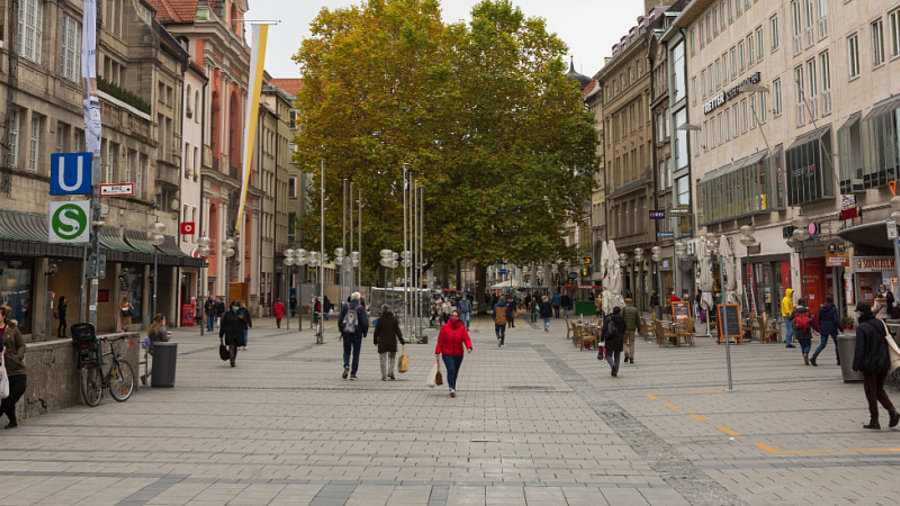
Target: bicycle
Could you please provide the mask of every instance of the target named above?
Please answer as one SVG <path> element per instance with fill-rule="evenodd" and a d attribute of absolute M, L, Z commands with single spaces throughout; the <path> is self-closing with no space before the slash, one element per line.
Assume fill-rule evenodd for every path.
<path fill-rule="evenodd" d="M 86 404 L 92 407 L 98 406 L 101 402 L 103 389 L 107 388 L 114 399 L 119 402 L 128 401 L 135 389 L 135 378 L 133 369 L 130 363 L 121 359 L 115 349 L 114 342 L 126 339 L 126 335 L 113 339 L 103 337 L 97 338 L 95 349 L 87 349 L 80 357 L 81 394 Z M 111 357 L 105 376 L 103 370 L 104 363 L 103 357 Z M 109 347 L 109 352 L 103 352 L 104 342 Z"/>

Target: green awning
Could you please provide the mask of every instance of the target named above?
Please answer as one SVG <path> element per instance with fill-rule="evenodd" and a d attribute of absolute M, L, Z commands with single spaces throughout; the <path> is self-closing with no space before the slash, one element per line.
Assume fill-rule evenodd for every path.
<path fill-rule="evenodd" d="M 135 250 L 152 255 L 158 253 L 156 249 L 149 241 L 147 237 L 147 233 L 142 231 L 129 230 L 125 230 L 124 238 L 126 243 Z"/>

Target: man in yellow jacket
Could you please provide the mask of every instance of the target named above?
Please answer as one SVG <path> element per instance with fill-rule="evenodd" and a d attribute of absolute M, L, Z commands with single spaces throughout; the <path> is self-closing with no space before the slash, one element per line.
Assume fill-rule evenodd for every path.
<path fill-rule="evenodd" d="M 794 307 L 792 296 L 793 294 L 793 289 L 789 288 L 785 290 L 785 294 L 781 304 L 781 312 L 785 325 L 785 341 L 787 349 L 796 347 L 791 342 L 794 332 L 794 325 L 792 321 L 787 318 L 793 313 Z"/>

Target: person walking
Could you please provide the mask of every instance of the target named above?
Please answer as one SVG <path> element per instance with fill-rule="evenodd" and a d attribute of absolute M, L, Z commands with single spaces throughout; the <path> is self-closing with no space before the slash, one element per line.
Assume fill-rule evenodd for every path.
<path fill-rule="evenodd" d="M 452 311 L 450 320 L 442 326 L 439 332 L 434 355 L 441 355 L 447 371 L 447 381 L 451 397 L 455 397 L 458 376 L 465 350 L 471 354 L 473 347 L 468 332 L 460 320 L 458 311 Z"/>
<path fill-rule="evenodd" d="M 601 334 L 605 336 L 604 340 L 606 352 L 606 358 L 611 368 L 611 375 L 615 377 L 618 375 L 621 353 L 623 349 L 624 337 L 626 326 L 621 307 L 615 306 L 611 314 L 606 319 Z"/>
<path fill-rule="evenodd" d="M 235 367 L 235 364 L 238 351 L 238 347 L 243 345 L 244 341 L 244 325 L 239 316 L 241 309 L 240 301 L 233 301 L 230 305 L 230 310 L 225 312 L 220 320 L 219 331 L 220 340 L 224 339 L 224 343 L 228 348 L 230 357 L 229 358 L 231 367 Z"/>
<path fill-rule="evenodd" d="M 332 311 L 333 305 L 326 295 L 324 298 L 322 308 L 323 314 L 326 321 L 329 319 L 331 311 Z"/>
<path fill-rule="evenodd" d="M 793 293 L 793 289 L 789 288 L 785 290 L 785 294 L 781 303 L 781 313 L 785 323 L 785 342 L 786 348 L 794 348 L 795 346 L 791 343 L 795 330 L 793 322 L 789 320 L 789 316 L 793 313 L 794 307 L 792 295 Z"/>
<path fill-rule="evenodd" d="M 464 322 L 467 332 L 470 328 L 470 324 L 472 308 L 472 303 L 467 297 L 463 297 L 460 301 L 457 307 L 458 311 L 459 311 L 461 320 Z"/>
<path fill-rule="evenodd" d="M 560 311 L 561 299 L 558 292 L 554 292 L 551 301 L 555 313 L 555 317 L 559 319 Z"/>
<path fill-rule="evenodd" d="M 221 328 L 221 320 L 225 313 L 227 309 L 225 306 L 224 299 L 221 295 L 216 298 L 215 312 L 216 318 L 216 326 Z"/>
<path fill-rule="evenodd" d="M 252 328 L 252 320 L 248 309 L 244 305 L 243 301 L 236 301 L 239 305 L 239 309 L 237 315 L 242 325 L 243 345 L 242 345 L 245 351 L 247 348 L 248 340 L 249 328 Z"/>
<path fill-rule="evenodd" d="M 394 367 L 398 339 L 401 344 L 405 344 L 399 323 L 390 306 L 386 304 L 382 306 L 382 312 L 375 325 L 374 332 L 374 343 L 378 350 L 380 362 L 382 381 L 395 380 Z"/>
<path fill-rule="evenodd" d="M 658 293 L 655 289 L 650 296 L 650 305 L 654 313 L 659 318 L 661 317 L 660 304 L 660 298 Z M 598 313 L 599 315 L 599 308 Z"/>
<path fill-rule="evenodd" d="M 216 301 L 215 297 L 210 296 L 204 304 L 204 313 L 206 316 L 206 328 L 208 332 L 212 331 L 215 323 L 216 317 Z"/>
<path fill-rule="evenodd" d="M 361 293 L 353 292 L 350 297 L 350 302 L 342 305 L 338 322 L 343 342 L 343 368 L 342 379 L 347 379 L 349 373 L 350 381 L 358 381 L 357 373 L 359 364 L 359 357 L 362 340 L 368 333 L 369 323 L 366 311 L 360 303 Z M 351 365 L 351 354 L 352 356 L 352 368 Z"/>
<path fill-rule="evenodd" d="M 498 347 L 502 347 L 505 342 L 505 331 L 508 315 L 508 306 L 505 300 L 501 297 L 498 302 L 494 305 L 493 309 L 494 313 L 495 331 Z"/>
<path fill-rule="evenodd" d="M 9 396 L 0 402 L 0 415 L 6 414 L 8 421 L 4 429 L 13 429 L 19 424 L 16 415 L 16 404 L 26 391 L 27 380 L 25 363 L 24 363 L 26 347 L 23 336 L 16 322 L 10 318 L 12 307 L 3 304 L 0 308 L 0 341 L 9 383 Z"/>
<path fill-rule="evenodd" d="M 550 322 L 552 315 L 552 308 L 547 296 L 543 295 L 539 307 L 539 315 L 543 320 L 544 328 L 545 332 L 549 332 Z"/>
<path fill-rule="evenodd" d="M 443 298 L 440 305 L 441 311 L 441 324 L 445 324 L 449 321 L 452 309 L 451 303 L 447 298 Z"/>
<path fill-rule="evenodd" d="M 570 309 L 571 303 L 571 299 L 568 294 L 569 293 L 564 293 L 561 297 L 561 306 L 563 311 L 564 317 L 567 317 Z"/>
<path fill-rule="evenodd" d="M 67 308 L 68 305 L 66 296 L 61 296 L 59 300 L 55 316 L 58 320 L 57 333 L 58 338 L 67 338 L 66 334 L 67 324 L 66 320 Z"/>
<path fill-rule="evenodd" d="M 837 359 L 837 365 L 840 365 L 840 354 L 837 343 L 838 328 L 840 324 L 839 313 L 837 309 L 834 305 L 832 296 L 826 296 L 826 303 L 821 306 L 818 313 L 821 338 L 821 342 L 812 355 L 810 362 L 813 366 L 817 366 L 817 357 L 824 349 L 828 343 L 829 336 L 834 342 L 834 346 Z"/>
<path fill-rule="evenodd" d="M 624 341 L 624 350 L 625 354 L 624 361 L 634 364 L 635 336 L 640 327 L 640 315 L 638 309 L 634 306 L 632 298 L 625 298 L 625 304 L 626 304 L 623 315 L 625 324 Z"/>
<path fill-rule="evenodd" d="M 273 305 L 273 314 L 276 319 L 277 328 L 281 329 L 281 321 L 284 315 L 285 308 L 283 303 L 281 302 L 279 297 L 276 297 L 275 303 Z"/>
<path fill-rule="evenodd" d="M 517 309 L 517 302 L 515 297 L 508 297 L 507 317 L 507 321 L 508 327 L 513 328 L 515 327 L 515 316 Z"/>
<path fill-rule="evenodd" d="M 865 302 L 859 302 L 856 307 L 858 318 L 858 324 L 856 332 L 856 344 L 853 362 L 853 370 L 863 373 L 864 389 L 870 413 L 870 422 L 862 427 L 868 429 L 880 429 L 878 406 L 879 401 L 890 414 L 889 427 L 894 428 L 900 421 L 900 416 L 891 401 L 884 389 L 884 384 L 891 367 L 891 359 L 887 334 L 887 328 L 884 322 L 875 317 L 869 305 Z"/>
<path fill-rule="evenodd" d="M 297 299 L 295 295 L 291 295 L 289 301 L 289 309 L 291 314 L 291 318 L 296 316 L 297 304 Z"/>
<path fill-rule="evenodd" d="M 120 308 L 120 316 L 122 331 L 127 333 L 132 324 L 132 317 L 134 313 L 134 307 L 126 296 L 122 301 Z"/>
<path fill-rule="evenodd" d="M 788 317 L 788 318 L 794 329 L 794 334 L 801 347 L 805 365 L 810 365 L 809 356 L 809 352 L 811 347 L 812 329 L 812 317 L 811 313 L 807 307 L 805 299 L 798 299 L 797 305 Z"/>

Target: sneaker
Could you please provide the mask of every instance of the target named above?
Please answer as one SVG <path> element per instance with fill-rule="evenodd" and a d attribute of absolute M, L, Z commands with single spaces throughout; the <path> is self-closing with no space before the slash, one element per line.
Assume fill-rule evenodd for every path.
<path fill-rule="evenodd" d="M 499 347 L 503 346 L 502 345 L 501 341 L 498 338 L 497 345 Z"/>
<path fill-rule="evenodd" d="M 890 418 L 889 427 L 892 428 L 896 426 L 900 423 L 900 412 L 899 414 L 896 410 L 890 414 Z"/>
<path fill-rule="evenodd" d="M 381 381 L 386 381 L 389 379 L 385 376 L 384 375 L 381 379 Z"/>
<path fill-rule="evenodd" d="M 456 393 L 454 389 L 450 389 L 450 396 L 455 398 L 456 397 Z"/>
<path fill-rule="evenodd" d="M 341 377 L 346 380 L 348 378 L 349 372 L 349 367 L 347 366 L 345 366 L 342 374 Z"/>
<path fill-rule="evenodd" d="M 388 375 L 388 378 L 393 381 L 394 380 L 396 379 L 394 374 L 392 373 Z"/>
<path fill-rule="evenodd" d="M 350 378 L 351 381 L 359 381 L 359 378 L 355 375 L 351 375 Z"/>

